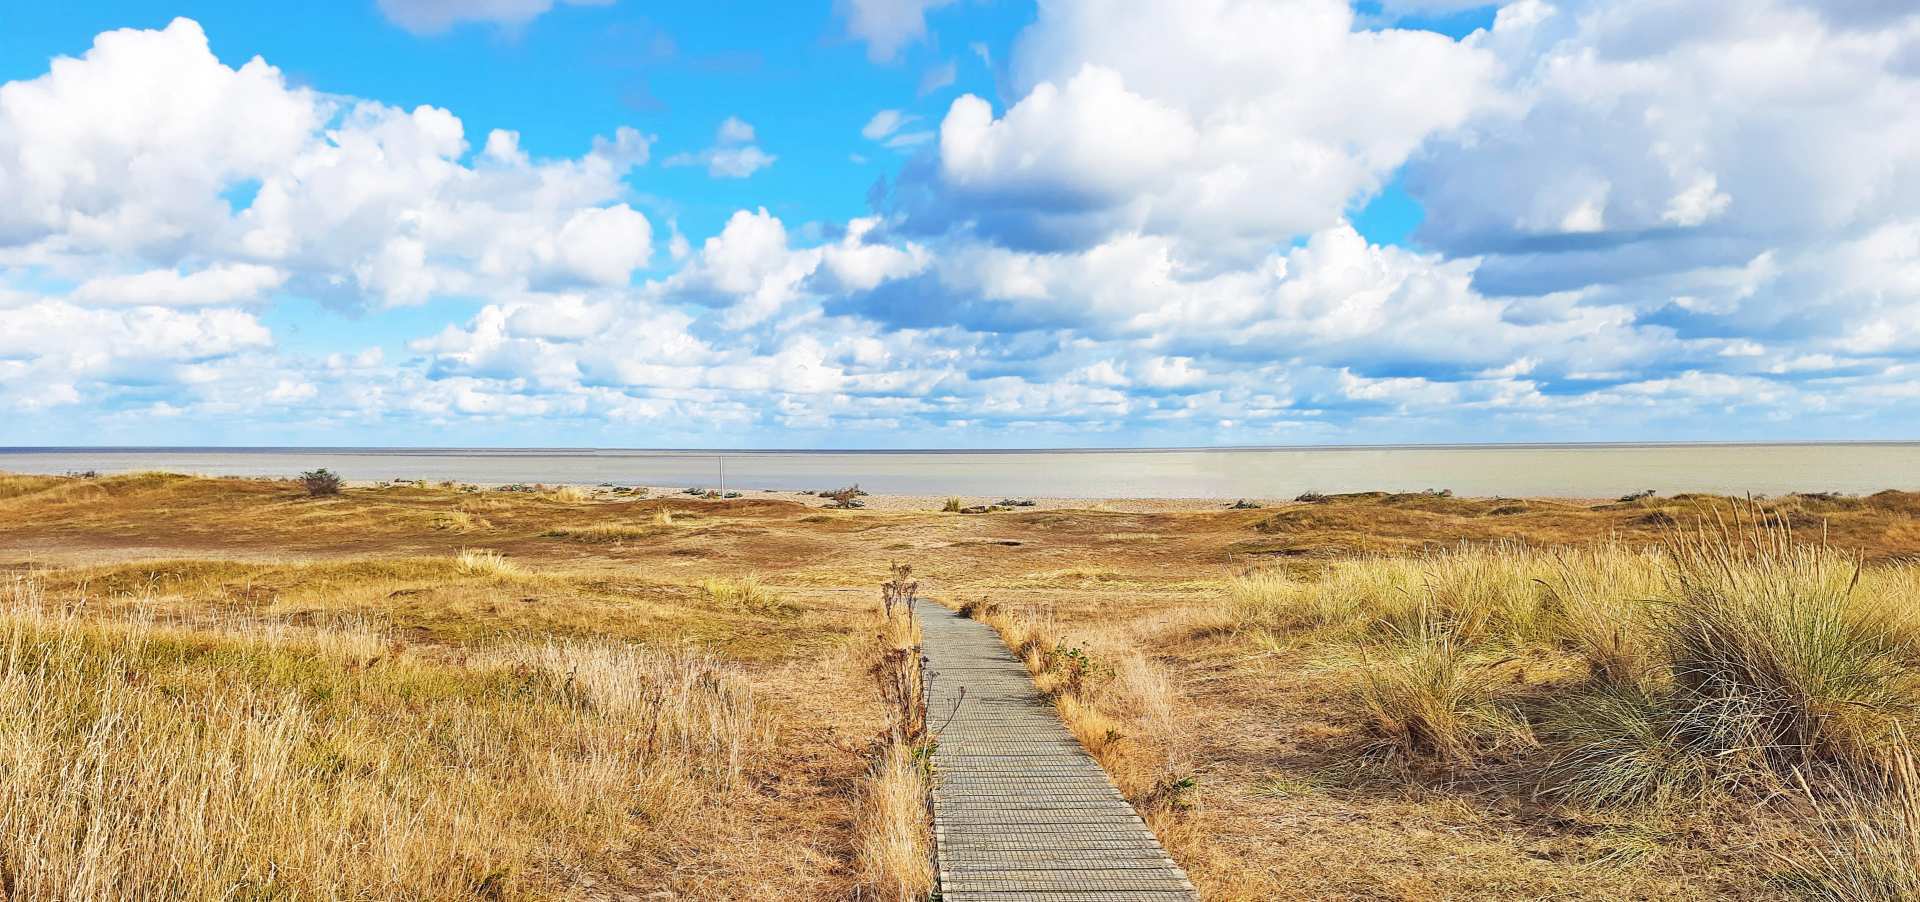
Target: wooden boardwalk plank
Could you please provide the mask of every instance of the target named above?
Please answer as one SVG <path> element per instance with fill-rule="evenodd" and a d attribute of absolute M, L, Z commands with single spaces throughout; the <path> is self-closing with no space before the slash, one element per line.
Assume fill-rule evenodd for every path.
<path fill-rule="evenodd" d="M 924 600 L 915 604 L 923 631 L 929 681 L 929 716 L 934 728 L 934 824 L 941 899 L 954 902 L 1190 902 L 1198 898 L 1193 887 L 1110 780 L 1061 723 L 1052 705 L 1037 691 L 1025 667 L 990 628 Z"/>

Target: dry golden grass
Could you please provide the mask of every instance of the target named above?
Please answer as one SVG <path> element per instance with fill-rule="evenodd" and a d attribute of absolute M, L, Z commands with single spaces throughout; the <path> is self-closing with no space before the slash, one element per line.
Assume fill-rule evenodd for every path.
<path fill-rule="evenodd" d="M 1816 818 L 1815 842 L 1780 855 L 1787 868 L 1786 884 L 1800 897 L 1821 902 L 1902 902 L 1920 897 L 1920 771 L 1911 745 L 1903 738 L 1890 746 L 1887 766 L 1867 780 L 1848 785 L 1824 800 L 1802 784 Z"/>
<path fill-rule="evenodd" d="M 1898 755 L 1856 753 L 1908 719 L 1887 687 L 1883 637 L 1904 648 L 1920 585 L 1919 494 L 1764 500 L 1751 516 L 1828 547 L 1824 576 L 1794 583 L 1802 624 L 1834 624 L 1804 655 L 1767 653 L 1791 621 L 1751 616 L 1749 583 L 1695 577 L 1693 594 L 1678 591 L 1666 538 L 1726 501 L 1689 496 L 1624 503 L 1367 495 L 1248 511 L 1137 513 L 1037 509 L 969 518 L 922 511 L 826 511 L 772 500 L 606 499 L 564 503 L 543 495 L 407 485 L 311 499 L 294 483 L 144 474 L 84 479 L 0 476 L 0 569 L 38 566 L 47 598 L 93 629 L 149 622 L 186 633 L 375 634 L 413 666 L 477 671 L 498 651 L 631 640 L 669 657 L 691 640 L 750 676 L 758 714 L 776 737 L 742 766 L 739 788 L 706 790 L 699 814 L 659 827 L 645 817 L 626 818 L 597 851 L 570 851 L 506 832 L 494 841 L 527 864 L 502 886 L 547 897 L 872 898 L 882 885 L 862 853 L 885 759 L 872 741 L 889 721 L 869 675 L 871 589 L 895 558 L 912 558 L 933 595 L 995 601 L 1005 613 L 1038 613 L 1055 659 L 1040 667 L 1078 732 L 1120 776 L 1207 899 L 1331 898 L 1751 899 L 1812 895 L 1820 853 L 1846 883 L 1898 868 L 1898 808 L 1870 777 Z M 1798 684 L 1814 718 L 1719 721 L 1815 738 L 1815 756 L 1674 755 L 1676 610 L 1694 611 L 1695 662 L 1747 660 L 1715 680 L 1767 693 Z M 1466 742 L 1450 757 L 1404 741 L 1366 703 L 1367 680 L 1420 661 L 1420 636 L 1447 637 Z M 705 591 L 704 580 L 749 575 L 778 588 L 782 608 L 755 611 Z M 499 552 L 522 576 L 463 571 L 454 558 L 473 546 Z M 1656 796 L 1568 790 L 1582 771 Z M 590 540 L 602 523 L 659 529 L 645 539 Z M 1867 665 L 1820 674 L 1809 662 L 1850 657 Z M 1746 692 L 1701 696 L 1734 711 Z M 377 838 L 360 846 L 370 859 L 390 854 Z M 1848 818 L 1873 826 L 1871 835 L 1846 832 Z M 1798 767 L 1819 807 L 1791 782 Z M 0 748 L 18 740 L 0 720 Z"/>
<path fill-rule="evenodd" d="M 887 742 L 869 774 L 861 780 L 859 788 L 860 807 L 856 829 L 858 837 L 858 865 L 863 885 L 878 899 L 899 902 L 926 899 L 933 889 L 931 832 L 928 825 L 931 788 L 926 755 L 908 743 Z"/>
<path fill-rule="evenodd" d="M 161 892 L 173 898 L 531 898 L 565 894 L 584 874 L 619 883 L 619 852 L 642 844 L 640 825 L 667 831 L 741 785 L 743 773 L 766 754 L 770 730 L 741 674 L 701 654 L 648 652 L 631 646 L 566 644 L 502 645 L 456 659 L 411 648 L 376 630 L 300 627 L 234 618 L 222 624 L 176 624 L 139 616 L 105 620 L 44 597 L 35 579 L 15 576 L 7 584 L 0 624 L 0 863 L 11 899 L 138 898 Z"/>
<path fill-rule="evenodd" d="M 717 604 L 755 613 L 766 614 L 778 614 L 787 613 L 791 610 L 778 593 L 765 585 L 757 574 L 747 574 L 734 577 L 710 577 L 702 581 L 701 589 L 711 601 Z"/>
<path fill-rule="evenodd" d="M 1037 687 L 1053 700 L 1067 726 L 1133 804 L 1164 835 L 1177 813 L 1191 805 L 1194 782 L 1187 745 L 1176 713 L 1182 703 L 1170 674 L 1144 654 L 1136 640 L 1123 629 L 1083 627 L 1068 631 L 1045 610 L 989 606 L 970 609 L 967 614 L 993 627 L 1034 675 Z"/>
<path fill-rule="evenodd" d="M 1659 548 L 1632 548 L 1616 543 L 1548 550 L 1506 545 L 1458 548 L 1413 558 L 1367 557 L 1331 562 L 1316 579 L 1268 569 L 1239 575 L 1221 605 L 1221 619 L 1263 647 L 1303 650 L 1334 666 L 1332 684 L 1345 686 L 1360 724 L 1355 761 L 1385 760 L 1407 770 L 1472 776 L 1517 798 L 1550 799 L 1565 810 L 1622 809 L 1664 821 L 1726 820 L 1734 802 L 1748 812 L 1736 821 L 1768 838 L 1755 844 L 1812 849 L 1786 870 L 1771 868 L 1770 891 L 1824 898 L 1899 898 L 1914 884 L 1903 790 L 1858 788 L 1912 763 L 1904 738 L 1920 719 L 1920 567 L 1900 562 L 1866 565 L 1859 557 L 1795 537 L 1792 527 L 1763 508 L 1734 508 L 1702 528 L 1670 531 Z M 1851 814 L 1810 837 L 1796 828 L 1791 789 L 1811 782 L 1815 798 L 1837 792 Z"/>
<path fill-rule="evenodd" d="M 606 543 L 640 541 L 660 537 L 664 528 L 672 525 L 671 512 L 661 511 L 653 524 L 641 524 L 625 522 L 604 522 L 573 526 L 556 527 L 545 532 L 545 536 L 589 543 Z"/>
<path fill-rule="evenodd" d="M 865 656 L 888 709 L 888 728 L 878 740 L 871 767 L 858 783 L 859 812 L 856 823 L 856 858 L 863 888 L 878 899 L 901 902 L 927 899 L 934 887 L 931 806 L 932 779 L 924 680 L 920 665 L 923 639 L 920 625 L 910 606 L 918 583 L 911 582 L 911 569 L 895 566 L 885 589 L 887 602 L 867 618 L 867 628 L 874 638 Z"/>
<path fill-rule="evenodd" d="M 487 549 L 463 549 L 456 556 L 455 561 L 460 572 L 470 575 L 480 575 L 509 579 L 527 576 L 527 571 L 516 563 L 510 561 L 499 551 Z"/>

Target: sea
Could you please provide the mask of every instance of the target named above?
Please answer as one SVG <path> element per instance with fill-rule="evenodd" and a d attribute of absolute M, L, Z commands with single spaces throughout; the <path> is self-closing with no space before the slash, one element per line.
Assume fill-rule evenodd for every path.
<path fill-rule="evenodd" d="M 1457 496 L 1608 497 L 1641 491 L 1768 495 L 1816 491 L 1858 494 L 1887 489 L 1920 490 L 1920 442 L 1856 442 L 1852 443 L 1570 444 L 1248 447 L 1194 449 L 802 451 L 456 448 L 238 447 L 0 447 L 0 472 L 33 473 L 164 471 L 215 476 L 288 476 L 324 466 L 353 481 L 426 479 L 485 484 L 523 483 L 679 486 L 751 491 L 825 489 L 857 484 L 871 493 L 1070 498 L 1290 498 L 1306 492 L 1451 490 Z"/>

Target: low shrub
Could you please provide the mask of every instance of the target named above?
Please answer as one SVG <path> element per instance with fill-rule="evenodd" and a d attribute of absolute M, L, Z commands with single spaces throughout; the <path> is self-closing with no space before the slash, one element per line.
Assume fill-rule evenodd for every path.
<path fill-rule="evenodd" d="M 325 496 L 338 495 L 342 487 L 342 478 L 325 467 L 301 473 L 298 480 L 310 496 Z"/>
<path fill-rule="evenodd" d="M 956 612 L 963 618 L 978 620 L 985 620 L 999 615 L 1003 608 L 998 604 L 983 598 L 965 601 Z"/>

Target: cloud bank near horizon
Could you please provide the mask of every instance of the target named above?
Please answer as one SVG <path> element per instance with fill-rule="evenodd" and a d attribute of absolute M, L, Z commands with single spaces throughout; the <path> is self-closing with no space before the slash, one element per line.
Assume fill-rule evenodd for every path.
<path fill-rule="evenodd" d="M 534 157 L 510 128 L 473 134 L 455 110 L 395 105 L 294 83 L 268 59 L 223 64 L 196 21 L 100 34 L 87 52 L 0 90 L 0 312 L 0 408 L 9 412 L 8 443 L 86 440 L 506 440 L 521 444 L 1094 445 L 1428 440 L 1907 437 L 1920 409 L 1920 106 L 1920 14 L 1896 5 L 1824 0 L 1754 0 L 1736 13 L 1704 0 L 1513 0 L 1466 38 L 1372 25 L 1341 0 L 1133 0 L 1124 16 L 1093 0 L 1050 0 L 1004 60 L 1005 98 L 961 94 L 926 121 L 890 107 L 844 138 L 849 153 L 889 141 L 905 158 L 856 219 L 788 221 L 779 196 L 739 208 L 714 235 L 684 237 L 651 186 L 663 164 L 687 163 L 751 190 L 756 169 L 792 165 L 778 135 L 727 113 L 708 149 L 654 161 L 655 136 L 617 123 L 577 157 Z M 938 1 L 860 0 L 837 8 L 876 66 L 937 37 Z M 1410 245 L 1371 243 L 1353 223 L 1360 209 L 1397 184 L 1426 211 Z M 409 30 L 432 34 L 466 20 L 447 5 L 383 0 L 380 8 Z M 415 332 L 389 345 L 357 340 L 353 322 L 405 313 Z M 493 22 L 526 23 L 553 3 L 501 3 Z M 300 317 L 339 324 L 295 343 Z"/>

